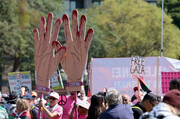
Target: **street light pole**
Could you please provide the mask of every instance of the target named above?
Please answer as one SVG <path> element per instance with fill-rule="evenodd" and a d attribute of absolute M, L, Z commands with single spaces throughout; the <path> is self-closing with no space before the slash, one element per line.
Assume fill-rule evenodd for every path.
<path fill-rule="evenodd" d="M 164 4 L 164 0 L 162 0 L 162 18 L 161 31 L 161 56 L 163 56 L 163 14 Z"/>

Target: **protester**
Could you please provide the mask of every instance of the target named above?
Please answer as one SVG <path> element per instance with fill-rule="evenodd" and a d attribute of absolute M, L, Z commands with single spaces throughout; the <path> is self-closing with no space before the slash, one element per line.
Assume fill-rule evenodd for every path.
<path fill-rule="evenodd" d="M 123 104 L 130 104 L 129 96 L 125 94 L 123 95 L 122 96 Z"/>
<path fill-rule="evenodd" d="M 70 95 L 67 96 L 67 101 L 65 105 L 63 107 L 63 118 L 61 119 L 69 119 L 69 117 L 73 108 L 75 100 L 75 92 L 70 92 Z"/>
<path fill-rule="evenodd" d="M 31 94 L 33 98 L 33 102 L 35 106 L 37 103 L 37 95 L 36 91 L 32 91 Z"/>
<path fill-rule="evenodd" d="M 8 114 L 6 110 L 6 109 L 1 106 L 0 107 L 0 119 L 8 119 L 9 117 L 8 118 Z M 2 97 L 1 93 L 0 91 L 0 102 Z"/>
<path fill-rule="evenodd" d="M 33 96 L 32 98 L 31 94 L 27 93 L 22 97 L 27 100 L 30 106 L 30 110 L 29 108 L 31 116 L 32 119 L 37 119 L 38 117 L 38 113 L 39 109 L 33 102 Z"/>
<path fill-rule="evenodd" d="M 164 97 L 162 102 L 161 102 L 156 106 L 155 106 L 151 112 L 144 113 L 140 118 L 141 119 L 180 119 L 180 117 L 177 116 L 180 111 L 180 91 L 176 89 L 173 89 L 166 93 Z"/>
<path fill-rule="evenodd" d="M 180 80 L 178 79 L 172 79 L 169 84 L 169 90 L 176 89 L 180 91 Z"/>
<path fill-rule="evenodd" d="M 3 106 L 7 104 L 7 100 L 8 96 L 7 94 L 1 94 L 0 106 L 5 107 Z"/>
<path fill-rule="evenodd" d="M 104 99 L 105 98 L 101 95 L 98 95 L 94 94 L 91 98 L 91 103 L 90 107 L 88 111 L 88 115 L 87 119 L 98 119 L 99 115 L 104 111 L 106 110 Z"/>
<path fill-rule="evenodd" d="M 10 94 L 7 99 L 7 104 L 5 105 L 4 106 L 5 109 L 7 110 L 9 117 L 13 114 L 14 111 L 15 113 L 16 108 L 16 104 L 17 96 L 14 94 Z"/>
<path fill-rule="evenodd" d="M 42 108 L 43 108 L 42 119 L 52 119 L 50 118 L 57 119 L 63 119 L 62 117 L 63 111 L 62 107 L 58 105 L 59 95 L 57 92 L 53 92 L 51 93 L 50 94 L 48 99 L 49 105 L 50 106 L 45 107 L 44 102 L 43 104 L 43 100 L 39 100 L 41 101 L 39 103 Z"/>
<path fill-rule="evenodd" d="M 138 87 L 134 87 L 133 90 L 134 90 L 134 94 L 136 98 L 133 100 L 132 104 L 134 104 L 134 105 L 138 103 L 139 102 L 141 102 L 143 98 L 143 93 L 141 88 L 139 93 L 138 91 Z"/>
<path fill-rule="evenodd" d="M 14 112 L 13 113 L 11 117 L 9 118 L 12 119 L 21 119 L 19 118 L 24 119 L 31 119 L 30 111 L 29 110 L 30 106 L 28 101 L 27 100 L 22 98 L 18 98 L 16 103 L 17 107 L 16 105 L 16 111 Z"/>
<path fill-rule="evenodd" d="M 78 106 L 76 104 L 75 102 L 74 105 L 69 117 L 69 119 L 77 119 L 77 115 L 78 117 L 78 119 L 86 119 L 87 117 L 87 112 L 89 108 L 90 104 L 87 100 L 88 99 L 82 99 L 84 100 L 79 99 L 77 100 Z M 75 110 L 75 109 L 78 107 L 78 112 L 76 115 Z"/>
<path fill-rule="evenodd" d="M 20 97 L 22 97 L 27 93 L 29 93 L 29 88 L 26 86 L 22 86 L 21 89 L 21 93 Z"/>
<path fill-rule="evenodd" d="M 142 101 L 141 102 L 136 104 L 137 105 L 132 106 L 132 109 L 134 113 L 134 119 L 139 119 L 139 118 L 143 113 L 151 111 L 154 106 L 156 106 L 157 102 L 158 104 L 157 97 L 157 96 L 152 93 L 147 93 L 144 97 Z"/>
<path fill-rule="evenodd" d="M 106 100 L 109 106 L 109 108 L 105 111 L 100 114 L 99 119 L 133 119 L 133 112 L 130 106 L 131 105 L 128 105 L 122 104 L 122 98 L 119 92 L 115 89 L 112 89 L 112 88 L 108 90 L 106 94 Z"/>

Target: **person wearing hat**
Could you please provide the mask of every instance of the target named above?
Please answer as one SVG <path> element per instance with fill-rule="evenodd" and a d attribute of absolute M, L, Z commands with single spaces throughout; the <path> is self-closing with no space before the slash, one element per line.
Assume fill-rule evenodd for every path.
<path fill-rule="evenodd" d="M 152 111 L 148 113 L 144 113 L 140 118 L 141 119 L 180 119 L 180 117 L 176 116 L 179 114 L 180 110 L 180 91 L 176 89 L 173 89 L 166 93 L 164 97 L 162 102 L 158 103 L 158 105 L 154 107 Z"/>
<path fill-rule="evenodd" d="M 29 111 L 30 110 L 31 119 L 37 119 L 38 117 L 38 110 L 39 110 L 38 106 L 37 106 L 32 102 L 34 101 L 32 95 L 28 93 L 26 93 L 22 98 L 27 100 L 27 102 L 29 102 L 30 107 Z"/>
<path fill-rule="evenodd" d="M 62 119 L 63 110 L 61 106 L 59 104 L 58 106 L 59 94 L 56 92 L 51 92 L 48 99 L 49 104 L 50 105 L 46 107 L 41 99 L 39 103 L 42 108 L 43 108 L 42 119 L 52 119 L 50 118 L 57 119 Z"/>
<path fill-rule="evenodd" d="M 134 119 L 139 119 L 139 118 L 143 113 L 151 111 L 154 106 L 157 105 L 158 101 L 157 100 L 157 96 L 152 93 L 147 93 L 144 97 L 142 101 L 141 102 L 136 104 L 137 105 L 132 106 L 132 109 L 134 113 L 133 116 L 134 114 Z"/>
<path fill-rule="evenodd" d="M 7 110 L 9 117 L 13 114 L 14 111 L 15 113 L 16 108 L 16 104 L 17 96 L 14 94 L 10 94 L 7 99 L 7 104 L 5 105 L 4 106 L 5 109 Z"/>
<path fill-rule="evenodd" d="M 87 117 L 87 112 L 90 106 L 90 103 L 89 103 L 87 98 L 82 100 L 78 98 L 77 101 L 77 106 L 75 102 L 74 105 L 74 106 L 69 117 L 69 119 L 77 119 L 76 116 L 75 112 L 74 114 L 76 108 L 78 107 L 78 119 L 86 119 Z"/>
<path fill-rule="evenodd" d="M 138 87 L 134 87 L 133 90 L 134 90 L 134 94 L 135 98 L 132 102 L 133 105 L 134 103 L 134 105 L 138 103 L 139 102 L 141 102 L 143 98 L 143 93 L 141 88 L 139 93 L 138 91 Z"/>

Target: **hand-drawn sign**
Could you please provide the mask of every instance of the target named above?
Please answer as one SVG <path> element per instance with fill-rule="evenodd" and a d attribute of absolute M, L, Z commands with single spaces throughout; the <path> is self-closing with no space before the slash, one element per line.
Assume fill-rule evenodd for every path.
<path fill-rule="evenodd" d="M 143 79 L 145 75 L 145 58 L 144 57 L 136 56 L 132 56 L 131 59 L 131 63 L 130 70 L 131 78 L 136 79 L 136 76 L 141 77 L 141 79 Z"/>
<path fill-rule="evenodd" d="M 67 101 L 67 97 L 65 95 L 61 95 L 59 96 L 59 100 L 58 104 L 61 106 L 65 105 Z"/>

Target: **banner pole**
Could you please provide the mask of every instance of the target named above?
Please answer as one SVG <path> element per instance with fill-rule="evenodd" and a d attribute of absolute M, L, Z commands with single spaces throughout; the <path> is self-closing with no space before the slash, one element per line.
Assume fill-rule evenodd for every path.
<path fill-rule="evenodd" d="M 160 57 L 157 57 L 157 74 L 156 79 L 157 77 L 156 81 L 157 79 L 156 86 L 156 95 L 160 94 L 158 93 L 159 91 L 159 63 Z"/>
<path fill-rule="evenodd" d="M 75 110 L 76 119 L 78 119 L 78 108 L 77 110 L 78 106 Z M 75 102 L 77 106 L 77 90 L 75 93 Z"/>
<path fill-rule="evenodd" d="M 39 105 L 38 118 L 39 119 L 40 119 L 40 118 L 41 114 L 40 116 L 41 112 L 41 106 Z M 41 93 L 40 97 L 40 101 L 41 99 L 42 101 L 43 93 Z"/>

